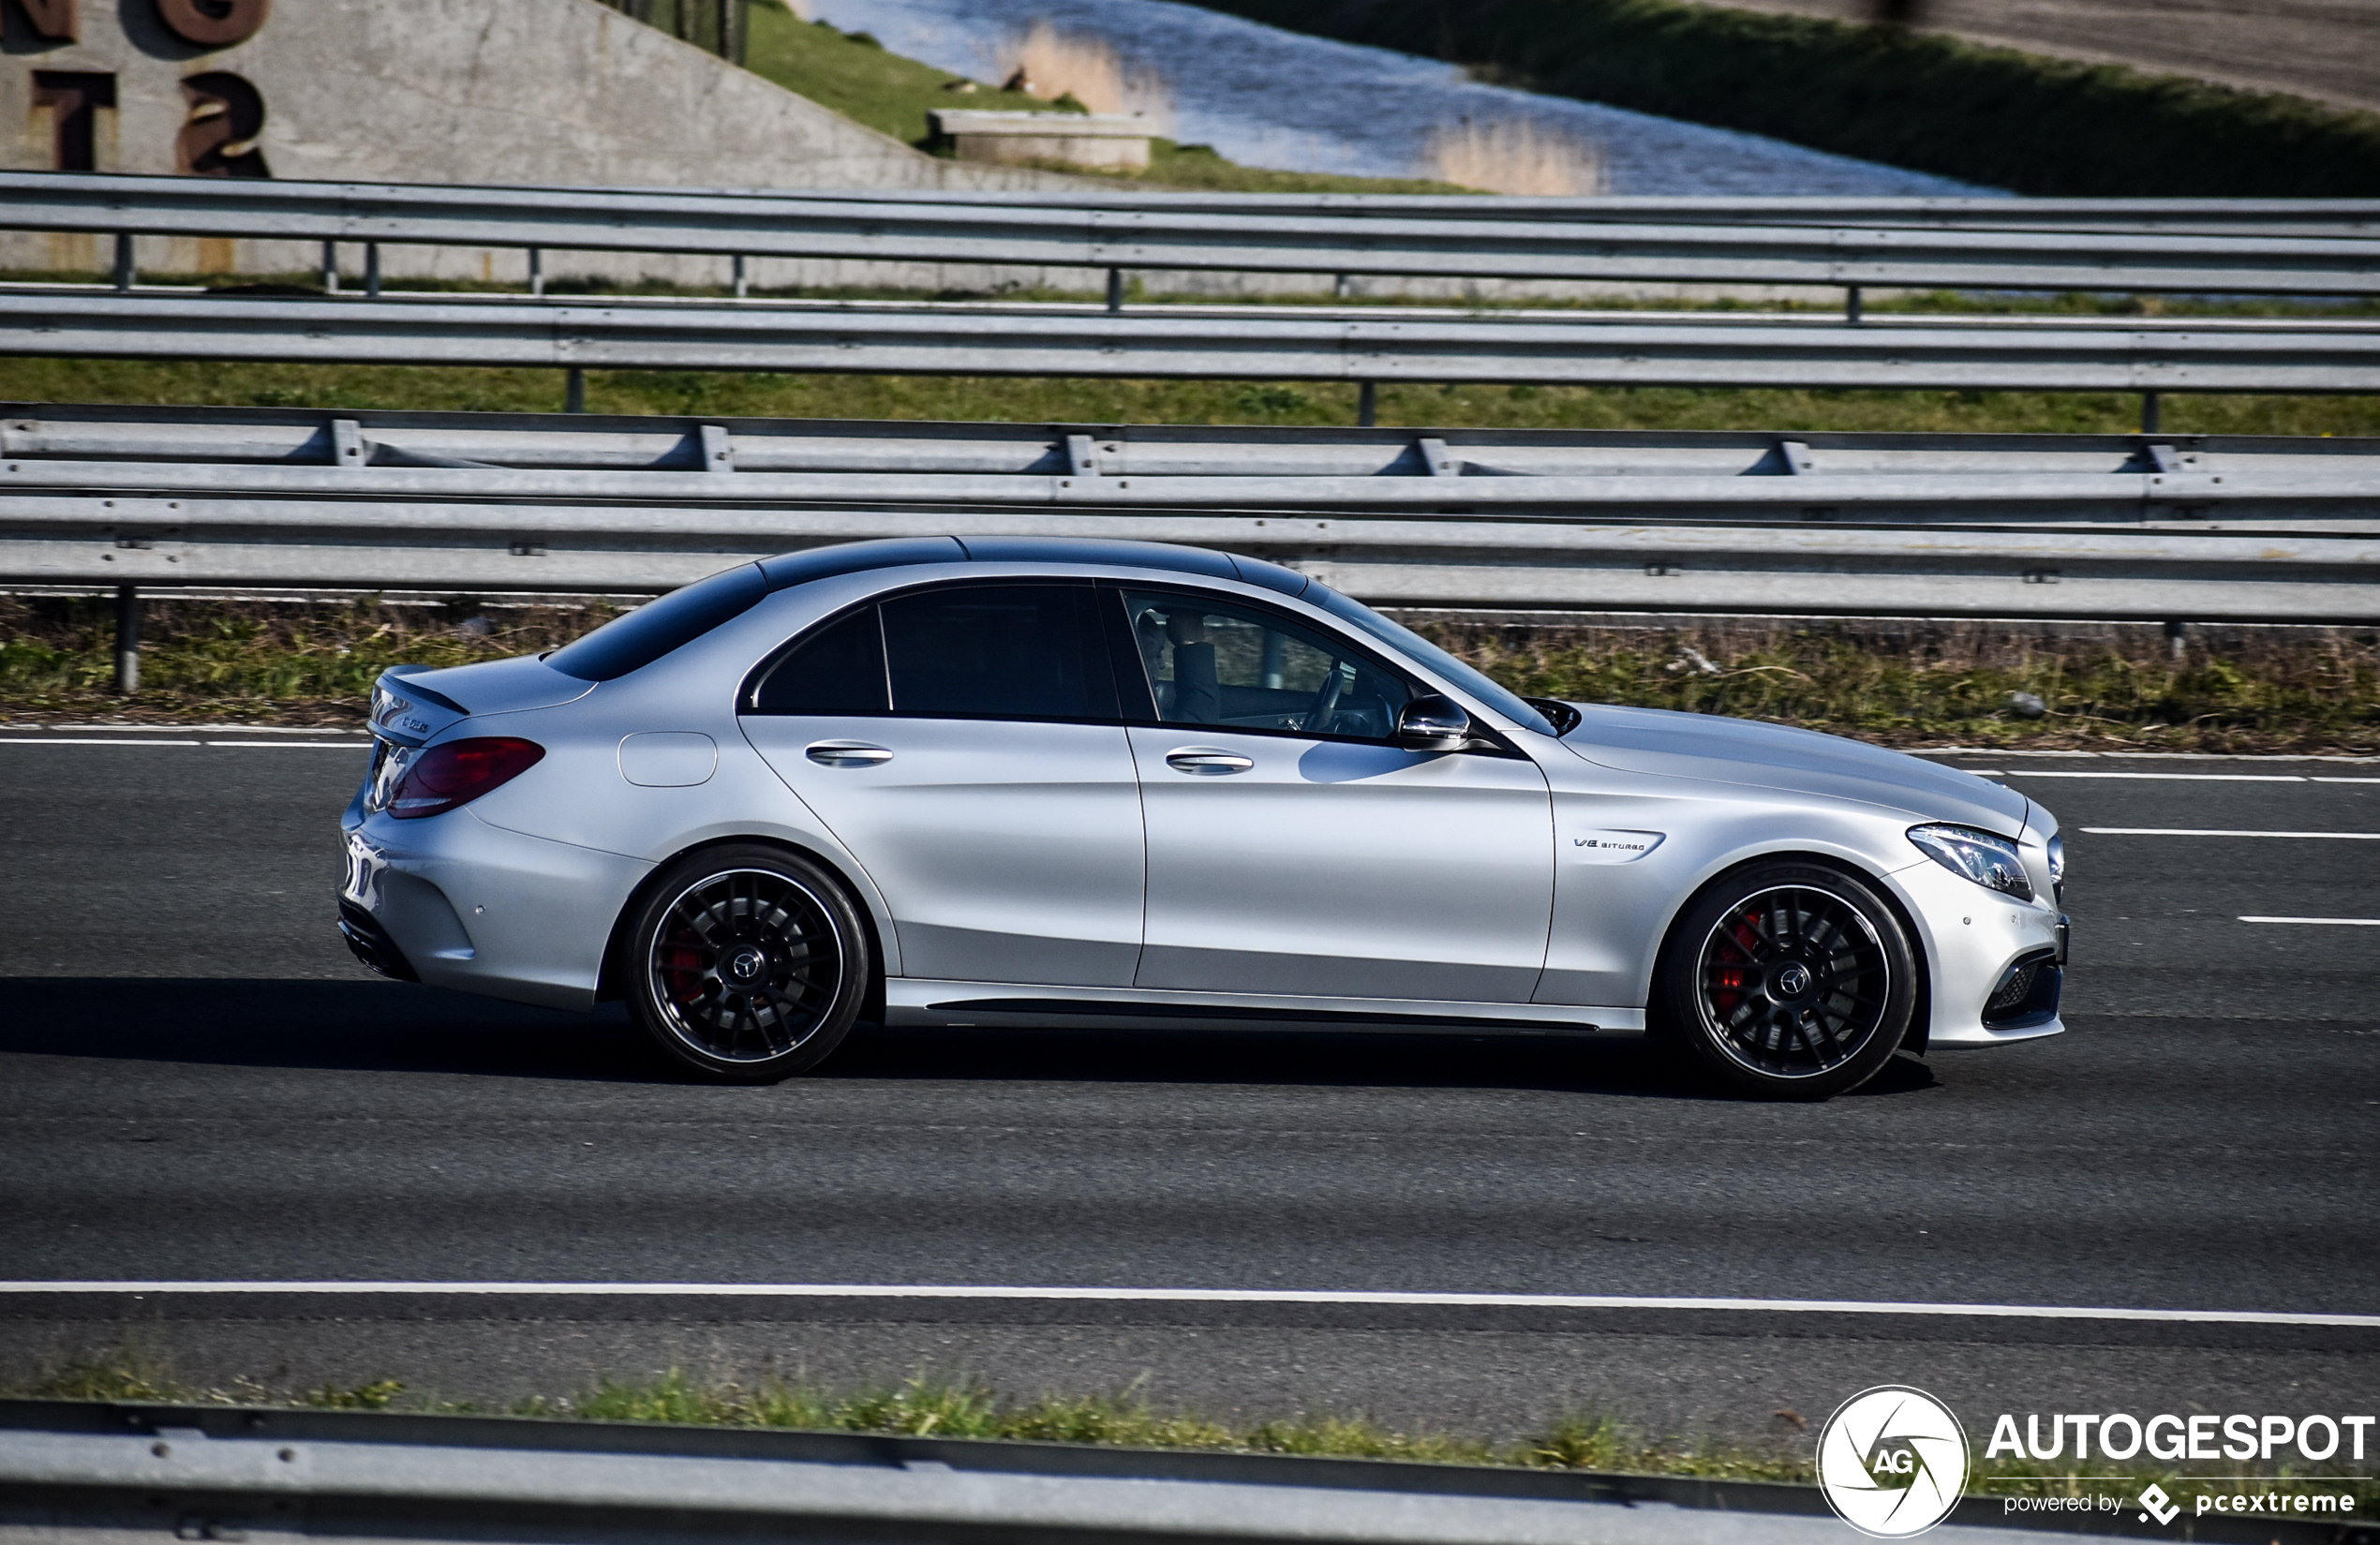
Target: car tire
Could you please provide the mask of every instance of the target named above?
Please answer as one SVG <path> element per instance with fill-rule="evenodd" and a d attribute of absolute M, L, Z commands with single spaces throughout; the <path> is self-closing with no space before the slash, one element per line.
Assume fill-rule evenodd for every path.
<path fill-rule="evenodd" d="M 1656 1018 L 1710 1074 L 1736 1092 L 1772 1099 L 1820 1100 L 1853 1089 L 1879 1072 L 1904 1041 L 1916 1001 L 1916 958 L 1897 913 L 1869 883 L 1843 869 L 1809 860 L 1754 863 L 1722 877 L 1690 901 L 1671 931 L 1656 973 Z"/>
<path fill-rule="evenodd" d="M 807 1071 L 825 1060 L 847 1033 L 864 1001 L 875 969 L 867 931 L 841 884 L 821 867 L 780 849 L 756 843 L 707 849 L 671 864 L 653 884 L 627 936 L 623 975 L 626 1000 L 632 1016 L 671 1057 L 706 1078 L 724 1083 L 766 1084 Z"/>

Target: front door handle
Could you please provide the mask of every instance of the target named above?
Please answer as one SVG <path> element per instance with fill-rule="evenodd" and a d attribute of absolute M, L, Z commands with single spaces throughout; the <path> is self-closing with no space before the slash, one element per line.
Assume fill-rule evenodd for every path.
<path fill-rule="evenodd" d="M 806 748 L 805 754 L 812 762 L 825 766 L 870 766 L 889 762 L 894 754 L 889 749 L 865 742 L 830 740 L 814 743 Z"/>
<path fill-rule="evenodd" d="M 1184 747 L 1167 753 L 1166 760 L 1168 765 L 1181 772 L 1197 776 L 1219 776 L 1234 774 L 1251 769 L 1255 764 L 1250 757 L 1227 750 L 1211 748 Z"/>

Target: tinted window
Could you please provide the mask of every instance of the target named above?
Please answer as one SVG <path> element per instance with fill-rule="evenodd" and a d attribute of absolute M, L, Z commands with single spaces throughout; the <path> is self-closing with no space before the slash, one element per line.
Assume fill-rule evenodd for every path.
<path fill-rule="evenodd" d="M 1093 627 L 1093 591 L 1089 586 L 986 585 L 948 587 L 894 599 L 881 605 L 894 712 L 929 716 L 1109 721 L 1118 717 L 1112 678 L 1103 640 Z"/>
<path fill-rule="evenodd" d="M 1552 735 L 1558 733 L 1545 716 L 1520 697 L 1435 645 L 1348 597 L 1316 582 L 1311 585 L 1304 598 L 1440 675 L 1458 688 L 1521 726 Z"/>
<path fill-rule="evenodd" d="M 608 681 L 623 676 L 682 646 L 753 606 L 767 593 L 767 584 L 758 565 L 744 564 L 664 595 L 604 625 L 544 659 L 547 666 L 581 680 Z"/>
<path fill-rule="evenodd" d="M 1386 740 L 1393 728 L 1396 711 L 1415 693 L 1410 684 L 1351 651 L 1331 636 L 1258 607 L 1178 593 L 1126 590 L 1126 613 L 1162 721 L 1272 730 Z"/>
<path fill-rule="evenodd" d="M 870 604 L 799 640 L 768 674 L 754 693 L 751 710 L 766 714 L 822 716 L 885 713 L 889 706 L 877 608 Z"/>

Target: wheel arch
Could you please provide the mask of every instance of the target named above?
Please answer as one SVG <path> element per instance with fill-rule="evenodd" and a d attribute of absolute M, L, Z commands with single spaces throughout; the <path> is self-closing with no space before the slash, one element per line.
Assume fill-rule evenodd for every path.
<path fill-rule="evenodd" d="M 816 848 L 775 835 L 732 834 L 707 838 L 662 857 L 636 883 L 616 915 L 604 946 L 595 997 L 598 1002 L 620 1002 L 624 997 L 625 953 L 632 920 L 658 888 L 662 876 L 682 860 L 714 849 L 736 846 L 771 847 L 818 867 L 840 885 L 866 934 L 871 960 L 870 979 L 863 992 L 860 1018 L 881 1023 L 885 1009 L 886 959 L 882 934 L 866 891 L 832 855 Z"/>
<path fill-rule="evenodd" d="M 1908 943 L 1913 968 L 1911 1018 L 1898 1048 L 1922 1055 L 1926 1051 L 1931 1011 L 1930 967 L 1927 937 L 1896 887 L 1885 877 L 1837 854 L 1793 849 L 1779 849 L 1748 855 L 1715 871 L 1679 899 L 1662 924 L 1661 941 L 1656 952 L 1645 996 L 1648 1032 L 1658 1036 L 1669 1033 L 1669 1027 L 1654 1023 L 1661 1009 L 1659 984 L 1663 981 L 1680 944 L 1679 923 L 1705 896 L 1751 868 L 1778 863 L 1802 863 L 1848 873 L 1874 890 L 1893 913 Z"/>

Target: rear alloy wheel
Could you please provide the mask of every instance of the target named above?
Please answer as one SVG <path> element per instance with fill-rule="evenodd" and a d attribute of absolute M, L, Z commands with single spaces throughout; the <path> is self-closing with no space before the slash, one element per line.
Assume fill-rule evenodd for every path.
<path fill-rule="evenodd" d="M 818 1064 L 835 1048 L 855 1018 L 873 970 L 866 934 L 841 887 L 815 866 L 776 849 L 752 845 L 711 850 L 682 860 L 664 874 L 638 918 L 629 942 L 633 971 L 627 996 L 632 1014 L 672 1057 L 713 1080 L 738 1083 L 772 1083 Z"/>
<path fill-rule="evenodd" d="M 1735 1089 L 1774 1098 L 1822 1099 L 1861 1085 L 1890 1061 L 1909 1028 L 1914 1003 L 1914 960 L 1907 937 L 1893 910 L 1871 886 L 1849 874 L 1819 864 L 1778 861 L 1740 869 L 1708 890 L 1680 917 L 1662 959 L 1659 996 L 1666 1021 L 1705 1066 Z"/>

